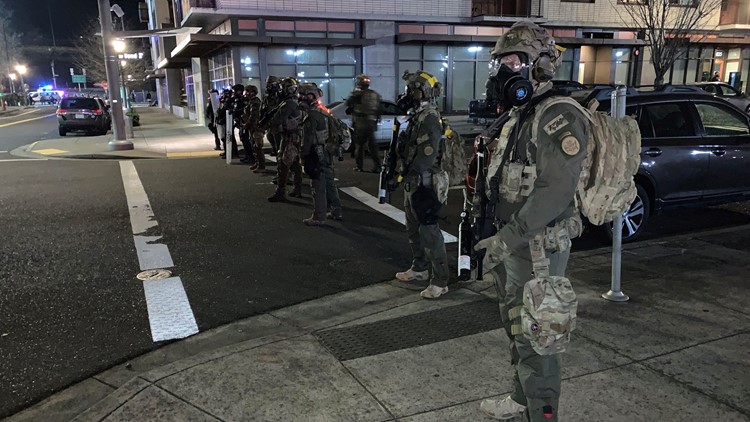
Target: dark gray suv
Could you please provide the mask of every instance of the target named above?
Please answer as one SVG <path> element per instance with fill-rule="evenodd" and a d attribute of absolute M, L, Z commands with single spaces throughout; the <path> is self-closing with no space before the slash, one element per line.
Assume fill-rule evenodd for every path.
<path fill-rule="evenodd" d="M 111 127 L 111 118 L 108 108 L 100 98 L 94 98 L 65 97 L 61 101 L 57 113 L 59 128 L 59 135 L 64 136 L 70 131 L 84 131 L 101 135 L 106 134 Z"/>
<path fill-rule="evenodd" d="M 642 134 L 641 164 L 635 179 L 638 191 L 637 198 L 625 215 L 623 231 L 623 241 L 633 240 L 641 234 L 651 215 L 667 208 L 686 205 L 709 205 L 750 199 L 750 117 L 741 110 L 723 100 L 703 94 L 663 93 L 628 95 L 626 113 L 637 119 Z M 609 102 L 603 101 L 599 109 L 609 110 Z M 611 226 L 604 230 L 611 237 Z"/>

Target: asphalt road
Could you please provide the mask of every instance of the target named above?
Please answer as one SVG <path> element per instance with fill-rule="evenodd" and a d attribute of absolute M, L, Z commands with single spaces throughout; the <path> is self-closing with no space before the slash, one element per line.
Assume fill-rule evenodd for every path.
<path fill-rule="evenodd" d="M 136 277 L 139 269 L 119 161 L 50 161 L 0 162 L 0 234 L 0 381 L 0 417 L 8 415 L 71 384 L 163 344 L 152 341 L 143 285 Z M 164 244 L 168 245 L 174 264 L 173 273 L 181 278 L 200 331 L 274 309 L 393 278 L 395 272 L 409 267 L 410 254 L 403 226 L 343 193 L 344 221 L 323 228 L 302 226 L 301 220 L 312 213 L 310 190 L 304 187 L 305 197 L 286 204 L 270 204 L 265 199 L 273 193 L 272 177 L 252 174 L 246 166 L 226 166 L 217 158 L 179 160 L 141 160 L 134 163 L 151 204 Z M 677 210 L 654 218 L 644 239 L 727 226 L 750 223 L 747 203 L 704 209 Z M 337 167 L 342 186 L 357 187 L 372 195 L 376 194 L 378 175 L 352 172 L 353 162 L 349 157 Z M 452 190 L 444 230 L 455 235 L 462 202 L 461 192 Z M 588 249 L 603 245 L 592 232 L 573 242 L 575 250 Z M 393 194 L 392 205 L 402 209 L 403 195 L 399 190 Z M 447 245 L 449 256 L 455 256 L 456 244 Z M 48 124 L 43 118 L 33 124 Z"/>
<path fill-rule="evenodd" d="M 39 106 L 34 108 L 16 110 L 12 112 L 0 114 L 0 160 L 17 158 L 10 155 L 9 152 L 16 148 L 41 140 L 59 137 L 57 123 L 55 115 L 56 108 L 53 106 Z"/>

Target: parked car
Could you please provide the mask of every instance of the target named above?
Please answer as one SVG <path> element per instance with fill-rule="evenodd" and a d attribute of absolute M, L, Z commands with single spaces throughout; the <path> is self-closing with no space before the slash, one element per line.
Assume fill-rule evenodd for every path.
<path fill-rule="evenodd" d="M 382 114 L 375 133 L 377 144 L 381 147 L 389 145 L 392 138 L 392 127 L 394 123 L 394 119 L 398 119 L 402 123 L 401 130 L 404 130 L 408 124 L 407 120 L 409 116 L 407 116 L 406 110 L 404 110 L 395 103 L 384 99 L 381 103 Z M 341 103 L 329 109 L 332 115 L 342 120 L 354 131 L 351 116 L 346 114 L 346 107 L 345 103 Z"/>
<path fill-rule="evenodd" d="M 702 82 L 695 85 L 717 97 L 725 100 L 733 104 L 748 114 L 750 114 L 750 97 L 739 91 L 730 85 L 722 82 Z"/>
<path fill-rule="evenodd" d="M 624 215 L 623 242 L 633 241 L 643 232 L 651 216 L 669 208 L 690 205 L 712 205 L 750 199 L 750 117 L 734 106 L 718 98 L 700 93 L 666 93 L 662 92 L 636 93 L 626 96 L 626 113 L 638 121 L 642 138 L 641 163 L 635 178 L 637 197 Z M 600 103 L 599 110 L 608 111 L 610 106 L 609 93 L 601 87 L 573 93 L 572 97 L 582 102 L 598 97 Z M 601 227 L 602 234 L 611 239 L 612 224 Z M 476 173 L 476 164 L 473 160 L 469 171 Z M 471 185 L 473 177 L 466 181 Z"/>
<path fill-rule="evenodd" d="M 57 113 L 60 136 L 64 136 L 70 131 L 84 131 L 91 133 L 103 135 L 111 128 L 111 118 L 108 107 L 100 98 L 88 98 L 66 97 L 61 100 Z"/>

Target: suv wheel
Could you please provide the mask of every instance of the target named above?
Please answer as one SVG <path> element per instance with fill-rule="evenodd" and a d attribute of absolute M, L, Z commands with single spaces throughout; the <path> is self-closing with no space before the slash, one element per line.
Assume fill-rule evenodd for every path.
<path fill-rule="evenodd" d="M 62 136 L 66 136 L 67 130 L 65 128 L 61 127 L 59 127 L 59 135 Z"/>
<path fill-rule="evenodd" d="M 636 185 L 637 193 L 635 199 L 623 216 L 622 237 L 622 242 L 625 243 L 633 241 L 637 239 L 643 231 L 648 222 L 651 209 L 650 199 L 645 189 L 640 185 Z M 601 226 L 602 231 L 606 240 L 611 243 L 613 235 L 613 223 L 609 223 Z"/>

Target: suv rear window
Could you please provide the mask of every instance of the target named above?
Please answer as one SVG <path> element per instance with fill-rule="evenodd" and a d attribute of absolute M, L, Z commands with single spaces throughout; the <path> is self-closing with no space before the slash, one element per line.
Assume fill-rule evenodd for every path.
<path fill-rule="evenodd" d="M 61 101 L 60 108 L 63 109 L 85 109 L 96 110 L 100 109 L 99 104 L 95 99 L 91 98 L 66 98 Z"/>

